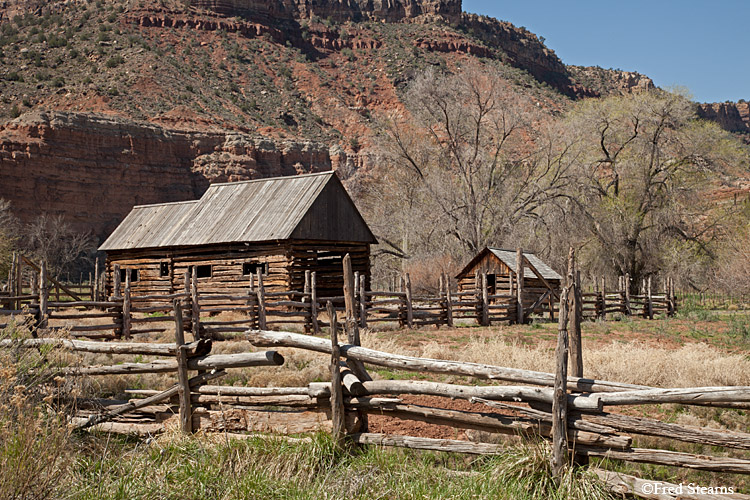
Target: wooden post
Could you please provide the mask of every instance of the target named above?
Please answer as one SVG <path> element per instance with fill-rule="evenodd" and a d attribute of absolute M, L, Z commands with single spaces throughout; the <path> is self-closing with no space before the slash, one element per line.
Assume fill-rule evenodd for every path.
<path fill-rule="evenodd" d="M 40 304 L 39 327 L 42 328 L 47 328 L 48 312 L 48 303 L 49 293 L 46 262 L 42 260 L 40 271 Z"/>
<path fill-rule="evenodd" d="M 317 335 L 321 332 L 320 331 L 318 320 L 318 301 L 316 283 L 316 272 L 313 271 L 311 274 L 311 317 L 313 333 Z"/>
<path fill-rule="evenodd" d="M 304 294 L 301 301 L 303 303 L 308 303 L 310 299 L 310 280 L 311 270 L 305 270 L 304 279 Z M 312 329 L 312 310 L 311 308 L 307 310 L 308 317 L 305 323 L 304 328 L 305 333 L 310 333 Z"/>
<path fill-rule="evenodd" d="M 119 264 L 114 264 L 113 267 L 113 294 L 112 294 L 114 298 L 120 298 L 121 279 L 120 268 Z"/>
<path fill-rule="evenodd" d="M 406 312 L 407 324 L 408 328 L 413 328 L 413 319 L 412 296 L 412 290 L 410 276 L 407 272 L 405 276 L 405 280 L 406 306 Z"/>
<path fill-rule="evenodd" d="M 490 323 L 489 318 L 489 312 L 488 305 L 489 307 L 488 290 L 488 286 L 487 273 L 483 271 L 481 280 L 482 279 L 481 283 L 482 287 L 482 326 L 489 326 Z"/>
<path fill-rule="evenodd" d="M 354 318 L 357 323 L 358 327 L 361 323 L 359 315 L 360 310 L 359 303 L 361 299 L 359 296 L 360 286 L 359 288 L 360 279 L 360 275 L 358 271 L 354 273 Z"/>
<path fill-rule="evenodd" d="M 404 327 L 406 323 L 405 321 L 406 315 L 406 300 L 405 295 L 404 297 L 400 297 L 399 306 L 398 319 L 399 317 L 399 328 Z M 399 278 L 399 291 L 403 293 L 405 289 L 405 280 L 403 274 Z"/>
<path fill-rule="evenodd" d="M 98 257 L 95 258 L 94 283 L 93 281 L 92 300 L 95 301 L 100 301 L 100 296 L 99 281 L 100 271 L 99 267 L 100 265 L 100 261 Z"/>
<path fill-rule="evenodd" d="M 524 322 L 523 289 L 524 285 L 524 257 L 522 248 L 517 248 L 516 263 L 516 268 L 517 294 L 516 298 L 517 306 L 517 324 L 523 324 Z"/>
<path fill-rule="evenodd" d="M 360 300 L 359 299 L 360 315 L 360 327 L 363 329 L 367 328 L 367 300 L 366 281 L 363 276 L 360 280 L 359 286 L 360 290 L 359 294 Z"/>
<path fill-rule="evenodd" d="M 569 305 L 569 288 L 567 287 L 562 290 L 560 301 L 559 328 L 557 345 L 555 353 L 556 361 L 556 367 L 552 407 L 552 444 L 553 448 L 552 465 L 553 474 L 560 479 L 568 460 L 567 420 L 567 375 L 568 353 L 568 333 L 567 329 Z"/>
<path fill-rule="evenodd" d="M 450 328 L 454 326 L 453 320 L 452 297 L 450 285 L 450 281 L 446 279 L 446 308 L 447 324 Z"/>
<path fill-rule="evenodd" d="M 348 343 L 352 345 L 360 345 L 358 325 L 354 315 L 356 315 L 355 280 L 354 273 L 352 272 L 351 257 L 347 252 L 343 259 L 343 263 L 344 285 L 343 289 L 345 305 L 345 328 L 347 333 Z"/>
<path fill-rule="evenodd" d="M 175 323 L 175 335 L 178 383 L 179 409 L 180 425 L 182 432 L 191 434 L 192 430 L 191 392 L 190 390 L 187 366 L 187 354 L 183 346 L 185 344 L 182 313 L 182 302 L 178 299 L 174 299 L 173 304 Z"/>
<path fill-rule="evenodd" d="M 570 246 L 568 260 L 568 277 L 569 296 L 570 340 L 570 359 L 571 375 L 577 377 L 583 377 L 582 341 L 581 324 L 582 309 L 580 292 L 575 277 L 576 273 L 575 250 Z"/>
<path fill-rule="evenodd" d="M 258 313 L 258 323 L 259 329 L 264 330 L 266 329 L 266 321 L 265 298 L 265 293 L 262 272 L 259 268 L 257 271 L 257 280 L 258 284 L 257 291 Z"/>
<path fill-rule="evenodd" d="M 16 259 L 15 274 L 16 272 L 15 281 L 15 291 L 14 295 L 19 296 L 23 295 L 23 262 L 21 258 L 20 254 L 17 254 Z M 22 307 L 22 300 L 17 298 L 15 305 L 15 309 L 20 310 Z"/>
<path fill-rule="evenodd" d="M 128 340 L 131 336 L 130 329 L 131 331 L 131 274 L 130 269 L 126 269 L 125 285 L 123 298 L 122 315 L 122 337 Z"/>
<path fill-rule="evenodd" d="M 480 272 L 476 269 L 474 279 L 474 294 L 476 302 L 475 310 L 476 316 L 476 321 L 478 325 L 482 325 L 482 307 L 481 284 L 481 279 Z"/>
<path fill-rule="evenodd" d="M 341 374 L 339 366 L 340 358 L 340 349 L 337 336 L 337 317 L 332 302 L 328 300 L 327 305 L 330 327 L 330 334 L 332 347 L 331 358 L 329 367 L 331 376 L 331 394 L 330 398 L 332 421 L 332 432 L 334 440 L 338 448 L 343 448 L 346 434 Z"/>
<path fill-rule="evenodd" d="M 625 309 L 628 316 L 632 315 L 632 311 L 630 301 L 630 275 L 626 273 L 624 280 L 625 286 Z"/>
<path fill-rule="evenodd" d="M 601 304 L 600 317 L 602 321 L 606 321 L 606 278 L 601 276 Z"/>
<path fill-rule="evenodd" d="M 202 337 L 200 329 L 200 312 L 198 290 L 197 266 L 192 266 L 191 287 L 190 291 L 191 305 L 191 318 L 193 339 L 198 340 Z"/>
<path fill-rule="evenodd" d="M 11 296 L 15 295 L 15 275 L 16 277 L 15 269 L 17 258 L 16 252 L 13 252 L 9 271 L 8 280 L 8 294 Z M 9 308 L 15 309 L 15 305 L 13 303 L 9 303 Z"/>
<path fill-rule="evenodd" d="M 653 309 L 652 286 L 652 277 L 649 275 L 647 283 L 647 319 L 653 319 Z"/>
<path fill-rule="evenodd" d="M 253 328 L 258 328 L 257 319 L 257 315 L 253 315 L 253 305 L 255 301 L 254 275 L 250 273 L 249 278 L 248 298 L 246 302 L 247 310 L 247 314 Z"/>

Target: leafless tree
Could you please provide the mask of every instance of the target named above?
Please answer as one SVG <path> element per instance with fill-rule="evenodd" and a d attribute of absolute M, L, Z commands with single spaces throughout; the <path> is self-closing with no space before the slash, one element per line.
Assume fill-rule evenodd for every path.
<path fill-rule="evenodd" d="M 73 266 L 89 259 L 91 254 L 95 249 L 95 241 L 90 233 L 76 233 L 61 215 L 52 215 L 44 214 L 25 227 L 23 242 L 26 251 L 36 260 L 46 262 L 51 276 L 58 279 L 63 271 L 68 270 Z"/>
<path fill-rule="evenodd" d="M 10 202 L 0 198 L 0 276 L 6 277 L 9 270 L 12 253 L 17 243 L 18 237 L 18 222 L 11 210 Z"/>

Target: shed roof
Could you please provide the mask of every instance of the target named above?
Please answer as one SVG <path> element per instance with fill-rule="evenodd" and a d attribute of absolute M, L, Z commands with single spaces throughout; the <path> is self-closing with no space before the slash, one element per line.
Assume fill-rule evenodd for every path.
<path fill-rule="evenodd" d="M 458 275 L 458 277 L 462 276 L 467 272 L 482 258 L 487 254 L 492 254 L 510 268 L 512 273 L 515 273 L 517 250 L 509 250 L 490 247 L 486 247 L 471 260 Z M 533 253 L 531 252 L 522 252 L 525 257 L 539 272 L 546 280 L 561 280 L 562 277 Z M 528 267 L 524 267 L 524 278 L 532 278 L 536 277 L 535 273 Z"/>
<path fill-rule="evenodd" d="M 374 236 L 334 172 L 320 173 L 211 185 L 199 200 L 183 202 L 136 206 L 100 247 L 103 251 L 188 246 L 295 239 L 366 242 L 376 243 Z"/>

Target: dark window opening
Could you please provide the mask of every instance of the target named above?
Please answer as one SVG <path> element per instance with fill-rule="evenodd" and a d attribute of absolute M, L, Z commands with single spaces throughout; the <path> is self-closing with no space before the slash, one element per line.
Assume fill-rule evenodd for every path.
<path fill-rule="evenodd" d="M 160 265 L 160 277 L 168 277 L 169 275 L 169 263 L 167 262 L 161 262 Z"/>
<path fill-rule="evenodd" d="M 139 273 L 137 269 L 120 269 L 120 279 L 121 283 L 125 283 L 127 278 L 127 274 L 126 274 L 129 270 L 130 274 L 130 283 L 135 282 L 139 280 Z"/>
<path fill-rule="evenodd" d="M 243 275 L 247 276 L 250 275 L 256 275 L 259 269 L 263 275 L 268 275 L 268 263 L 250 262 L 244 262 L 243 265 Z"/>
<path fill-rule="evenodd" d="M 496 293 L 496 284 L 497 286 L 496 274 L 487 274 L 488 294 L 493 295 L 497 294 Z"/>
<path fill-rule="evenodd" d="M 210 265 L 200 265 L 196 267 L 196 270 L 197 278 L 210 278 L 212 275 L 212 266 Z"/>

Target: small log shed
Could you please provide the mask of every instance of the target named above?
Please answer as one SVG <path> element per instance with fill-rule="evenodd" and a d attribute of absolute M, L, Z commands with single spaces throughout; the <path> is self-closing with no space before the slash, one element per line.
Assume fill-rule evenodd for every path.
<path fill-rule="evenodd" d="M 370 285 L 370 245 L 378 242 L 335 173 L 320 173 L 211 185 L 200 200 L 136 206 L 98 249 L 107 253 L 106 270 L 106 287 L 108 295 L 113 294 L 115 264 L 119 265 L 122 287 L 129 272 L 132 293 L 140 295 L 169 294 L 184 289 L 184 274 L 196 267 L 198 286 L 202 293 L 247 292 L 251 276 L 261 270 L 268 291 L 304 291 L 306 270 L 316 271 L 318 296 L 341 296 L 343 287 L 342 258 L 349 252 L 353 270 L 363 277 L 367 290 Z"/>
<path fill-rule="evenodd" d="M 515 296 L 517 283 L 516 276 L 516 269 L 517 251 L 486 247 L 471 260 L 456 277 L 459 292 L 474 291 L 477 286 L 477 272 L 480 277 L 483 273 L 487 273 L 488 296 L 507 294 Z M 560 295 L 562 277 L 532 252 L 522 252 L 525 259 L 524 274 L 524 309 L 527 310 L 536 304 L 536 308 L 528 313 L 550 311 L 553 306 L 553 300 Z M 496 302 L 490 299 L 491 303 Z"/>

